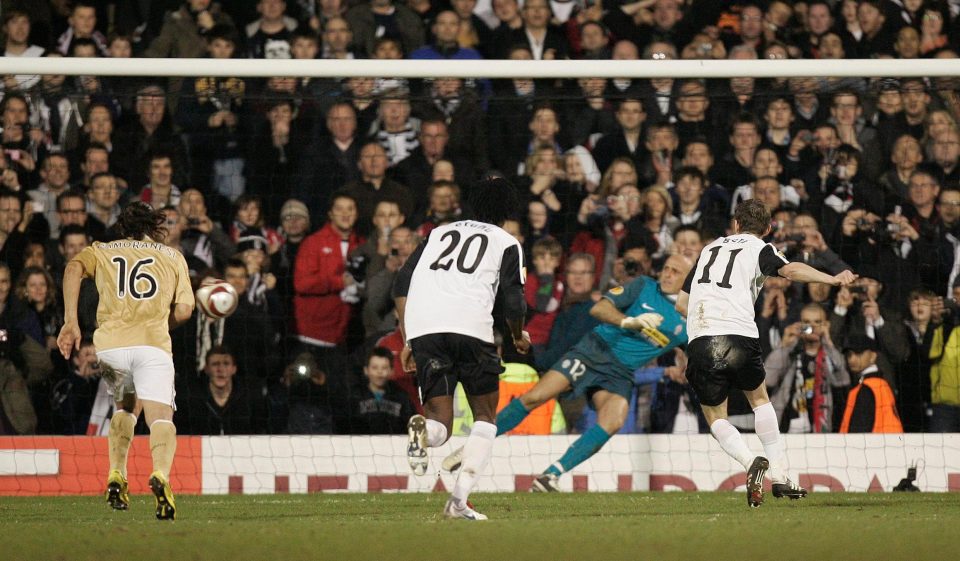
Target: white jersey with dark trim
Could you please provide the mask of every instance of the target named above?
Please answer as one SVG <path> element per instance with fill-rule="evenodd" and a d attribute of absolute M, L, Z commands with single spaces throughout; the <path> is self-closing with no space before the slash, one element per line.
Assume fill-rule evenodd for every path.
<path fill-rule="evenodd" d="M 757 338 L 759 334 L 755 321 L 755 303 L 766 277 L 777 276 L 779 269 L 790 262 L 773 245 L 764 242 L 752 234 L 738 234 L 717 239 L 703 249 L 694 268 L 690 272 L 684 285 L 684 291 L 689 294 L 687 322 L 688 337 L 690 341 L 701 336 L 736 335 Z"/>
<path fill-rule="evenodd" d="M 474 337 L 489 343 L 494 343 L 492 313 L 498 292 L 509 288 L 522 291 L 525 275 L 522 249 L 518 241 L 501 228 L 487 223 L 465 220 L 435 228 L 410 259 L 405 267 L 413 266 L 408 288 L 404 319 L 407 340 L 428 334 L 441 333 L 456 333 Z"/>

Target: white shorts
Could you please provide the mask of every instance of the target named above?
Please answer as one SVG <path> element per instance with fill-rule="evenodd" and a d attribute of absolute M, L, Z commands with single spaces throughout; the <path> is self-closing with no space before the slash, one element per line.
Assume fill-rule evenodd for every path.
<path fill-rule="evenodd" d="M 112 349 L 97 352 L 98 359 L 116 370 L 126 378 L 126 384 L 129 388 L 130 380 L 139 399 L 153 401 L 169 405 L 175 409 L 175 388 L 174 383 L 175 371 L 171 355 L 159 348 L 148 346 L 129 347 Z"/>

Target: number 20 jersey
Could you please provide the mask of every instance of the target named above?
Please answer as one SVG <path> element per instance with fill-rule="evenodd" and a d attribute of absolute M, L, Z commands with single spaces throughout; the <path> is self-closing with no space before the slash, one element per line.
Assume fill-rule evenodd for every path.
<path fill-rule="evenodd" d="M 96 242 L 83 250 L 73 260 L 83 265 L 85 277 L 93 277 L 99 296 L 97 315 L 98 326 L 94 334 L 94 343 L 98 351 L 135 346 L 150 346 L 171 352 L 168 318 L 173 303 L 194 305 L 195 301 L 185 260 L 180 251 L 148 239 L 141 241 L 126 239 L 106 243 Z"/>
<path fill-rule="evenodd" d="M 522 285 L 525 280 L 523 251 L 518 241 L 501 228 L 487 223 L 465 220 L 435 228 L 411 259 L 417 259 L 408 288 L 404 322 L 407 340 L 433 333 L 456 333 L 473 337 L 494 344 L 492 311 L 501 285 Z"/>
<path fill-rule="evenodd" d="M 750 234 L 740 234 L 716 239 L 704 248 L 685 282 L 683 290 L 689 294 L 687 313 L 687 333 L 690 341 L 702 336 L 735 335 L 757 338 L 759 334 L 755 321 L 755 302 L 767 276 L 778 276 L 778 270 L 789 262 L 775 247 Z"/>

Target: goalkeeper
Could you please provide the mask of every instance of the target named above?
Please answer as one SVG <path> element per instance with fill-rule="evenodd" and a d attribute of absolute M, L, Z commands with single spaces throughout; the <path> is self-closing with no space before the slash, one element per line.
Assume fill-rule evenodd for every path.
<path fill-rule="evenodd" d="M 692 265 L 688 258 L 676 254 L 667 259 L 659 276 L 659 283 L 646 276 L 637 277 L 624 286 L 611 289 L 591 309 L 590 314 L 601 322 L 566 353 L 543 375 L 535 386 L 502 409 L 496 417 L 497 435 L 507 433 L 521 423 L 533 409 L 567 391 L 574 396 L 586 396 L 591 406 L 596 409 L 598 422 L 572 444 L 561 458 L 534 480 L 532 490 L 542 492 L 559 491 L 558 480 L 560 476 L 591 457 L 621 428 L 626 418 L 634 382 L 633 371 L 687 341 L 685 320 L 674 308 L 676 298 Z M 443 461 L 443 467 L 451 471 L 459 467 L 461 450 L 457 450 Z"/>

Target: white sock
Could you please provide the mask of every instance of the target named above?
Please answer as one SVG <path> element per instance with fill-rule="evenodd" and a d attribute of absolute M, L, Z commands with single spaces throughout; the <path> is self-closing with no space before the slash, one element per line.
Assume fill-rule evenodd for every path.
<path fill-rule="evenodd" d="M 493 443 L 497 433 L 497 428 L 495 424 L 479 421 L 474 423 L 473 427 L 463 449 L 462 467 L 452 492 L 453 499 L 461 505 L 466 502 L 470 492 L 488 464 L 491 454 Z"/>
<path fill-rule="evenodd" d="M 773 405 L 769 402 L 754 409 L 755 421 L 755 431 L 762 444 L 769 463 L 769 475 L 774 482 L 781 483 L 785 478 L 785 455 L 783 441 L 780 434 L 776 413 Z"/>
<path fill-rule="evenodd" d="M 724 451 L 730 456 L 742 464 L 744 468 L 748 470 L 755 456 L 748 448 L 737 429 L 725 419 L 718 419 L 711 425 L 710 430 Z"/>
<path fill-rule="evenodd" d="M 427 435 L 427 447 L 438 447 L 447 441 L 447 430 L 444 424 L 432 419 L 426 419 Z"/>

